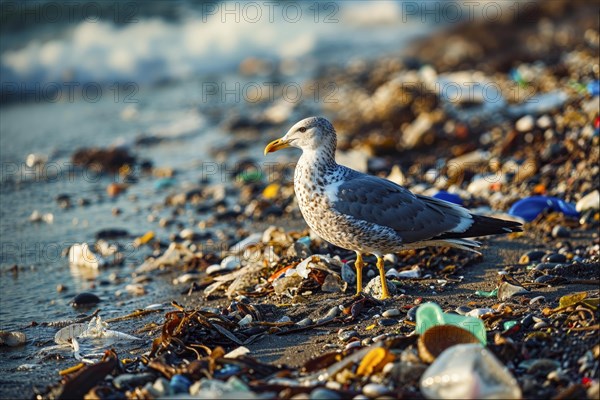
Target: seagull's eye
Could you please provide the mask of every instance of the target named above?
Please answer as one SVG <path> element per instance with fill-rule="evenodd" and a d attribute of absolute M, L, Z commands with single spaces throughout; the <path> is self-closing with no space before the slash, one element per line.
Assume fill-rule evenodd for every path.
<path fill-rule="evenodd" d="M 298 130 L 298 131 L 303 133 L 306 132 L 307 128 L 306 130 L 306 127 L 300 127 Z"/>

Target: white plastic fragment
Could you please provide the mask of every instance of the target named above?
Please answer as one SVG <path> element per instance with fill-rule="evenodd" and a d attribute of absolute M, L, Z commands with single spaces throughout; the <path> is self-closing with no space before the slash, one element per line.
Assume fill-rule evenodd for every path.
<path fill-rule="evenodd" d="M 579 212 L 583 212 L 591 209 L 596 210 L 600 208 L 600 191 L 596 190 L 590 193 L 589 193 L 580 199 L 576 204 L 576 210 Z"/>
<path fill-rule="evenodd" d="M 15 347 L 20 346 L 25 344 L 27 339 L 25 333 L 14 331 L 16 332 L 3 331 L 3 329 L 0 333 L 0 346 L 4 346 Z"/>
<path fill-rule="evenodd" d="M 426 398 L 447 399 L 490 399 L 494 398 L 521 399 L 521 390 L 516 380 L 504 365 L 500 363 L 493 354 L 479 344 L 462 344 L 450 347 L 443 352 L 424 373 L 420 382 L 421 391 Z"/>
<path fill-rule="evenodd" d="M 227 358 L 234 359 L 249 353 L 250 351 L 247 347 L 243 346 L 240 346 L 235 349 L 224 355 L 224 358 Z"/>
<path fill-rule="evenodd" d="M 68 256 L 70 265 L 87 267 L 97 269 L 107 264 L 105 260 L 101 257 L 92 252 L 87 243 L 80 244 L 75 244 L 70 247 Z"/>

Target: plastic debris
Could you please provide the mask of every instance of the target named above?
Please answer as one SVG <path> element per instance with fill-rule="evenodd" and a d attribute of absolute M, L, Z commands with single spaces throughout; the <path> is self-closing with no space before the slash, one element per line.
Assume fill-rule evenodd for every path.
<path fill-rule="evenodd" d="M 54 220 L 54 215 L 51 213 L 45 213 L 43 214 L 37 210 L 34 210 L 30 216 L 28 221 L 35 222 L 45 222 L 49 224 L 52 224 Z"/>
<path fill-rule="evenodd" d="M 578 217 L 579 215 L 574 205 L 555 197 L 541 196 L 533 196 L 517 201 L 508 211 L 509 214 L 523 218 L 525 221 L 530 222 L 536 218 L 541 213 L 547 210 L 561 212 L 568 217 Z"/>
<path fill-rule="evenodd" d="M 430 328 L 422 334 L 419 337 L 418 345 L 419 355 L 424 362 L 431 363 L 444 351 L 448 348 L 458 344 L 475 343 L 480 344 L 478 338 L 473 335 L 468 331 L 459 327 L 451 325 L 438 325 Z"/>
<path fill-rule="evenodd" d="M 597 189 L 593 191 L 584 196 L 577 202 L 575 207 L 577 212 L 584 212 L 588 210 L 598 210 L 600 207 L 600 193 Z"/>
<path fill-rule="evenodd" d="M 503 329 L 506 331 L 518 324 L 518 321 L 510 320 L 512 321 L 507 321 L 503 322 Z"/>
<path fill-rule="evenodd" d="M 498 290 L 498 288 L 495 288 L 495 289 L 491 291 L 487 291 L 479 290 L 475 291 L 475 295 L 477 296 L 486 297 L 493 297 L 497 296 Z"/>
<path fill-rule="evenodd" d="M 135 239 L 134 244 L 137 247 L 141 246 L 148 243 L 149 242 L 153 239 L 155 238 L 155 233 L 152 231 L 148 231 L 143 235 Z"/>
<path fill-rule="evenodd" d="M 434 194 L 433 197 L 442 200 L 450 202 L 455 204 L 462 205 L 463 205 L 463 201 L 461 197 L 456 194 L 441 190 Z"/>
<path fill-rule="evenodd" d="M 497 295 L 498 299 L 502 301 L 506 300 L 511 297 L 518 294 L 526 293 L 529 291 L 515 281 L 515 284 L 505 281 L 498 286 Z"/>
<path fill-rule="evenodd" d="M 596 80 L 594 81 L 592 81 L 587 84 L 587 90 L 590 95 L 594 96 L 598 96 L 600 93 L 600 81 Z"/>
<path fill-rule="evenodd" d="M 21 332 L 11 332 L 0 330 L 0 346 L 17 347 L 25 344 L 27 340 L 26 335 Z"/>
<path fill-rule="evenodd" d="M 420 381 L 421 392 L 428 398 L 451 399 L 463 398 L 468 399 L 491 399 L 495 398 L 512 399 L 521 399 L 521 391 L 514 377 L 496 358 L 492 353 L 478 344 L 460 344 L 445 350 L 424 373 Z"/>
<path fill-rule="evenodd" d="M 147 259 L 144 263 L 137 268 L 136 272 L 143 273 L 164 267 L 177 267 L 182 266 L 191 261 L 194 257 L 194 253 L 188 249 L 188 248 L 181 244 L 173 242 L 161 256 L 155 259 L 151 257 Z"/>
<path fill-rule="evenodd" d="M 434 326 L 443 325 L 451 325 L 459 327 L 466 330 L 475 336 L 484 346 L 487 342 L 485 326 L 480 319 L 467 316 L 463 316 L 455 314 L 444 313 L 440 307 L 437 304 L 430 302 L 422 304 L 418 307 L 416 317 L 416 333 L 423 334 L 429 329 Z"/>
<path fill-rule="evenodd" d="M 188 393 L 191 385 L 191 381 L 185 376 L 180 374 L 175 374 L 171 379 L 169 386 L 173 394 L 177 394 Z"/>
<path fill-rule="evenodd" d="M 142 340 L 140 338 L 121 332 L 108 329 L 108 324 L 99 317 L 93 317 L 89 323 L 78 323 L 70 325 L 59 330 L 55 335 L 54 339 L 57 344 L 71 346 L 73 350 L 75 358 L 79 361 L 90 364 L 97 362 L 93 359 L 97 357 L 99 352 L 120 341 Z M 81 351 L 86 351 L 88 354 L 82 356 Z"/>
<path fill-rule="evenodd" d="M 106 265 L 107 263 L 104 259 L 97 255 L 92 252 L 87 243 L 83 243 L 81 244 L 75 244 L 70 247 L 69 252 L 69 263 L 74 266 L 80 266 L 87 267 L 95 269 Z"/>
<path fill-rule="evenodd" d="M 267 199 L 274 199 L 276 198 L 278 194 L 280 189 L 280 185 L 276 183 L 270 183 L 263 191 L 263 197 Z"/>

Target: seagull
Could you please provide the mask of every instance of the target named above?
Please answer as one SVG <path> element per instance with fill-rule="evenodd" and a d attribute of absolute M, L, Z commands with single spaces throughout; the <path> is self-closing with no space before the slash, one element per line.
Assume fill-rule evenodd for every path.
<path fill-rule="evenodd" d="M 328 242 L 356 253 L 357 294 L 362 293 L 362 282 L 363 254 L 372 254 L 376 256 L 382 289 L 382 300 L 390 297 L 385 276 L 383 256 L 404 250 L 432 246 L 447 246 L 471 251 L 480 246 L 479 242 L 467 238 L 523 231 L 521 223 L 474 214 L 461 206 L 435 198 L 414 194 L 407 189 L 386 179 L 362 173 L 335 162 L 337 140 L 336 131 L 331 123 L 323 117 L 309 117 L 298 122 L 281 138 L 270 142 L 265 148 L 264 155 L 289 147 L 302 149 L 302 154 L 296 166 L 294 176 L 294 188 L 300 210 L 307 224 L 315 233 Z"/>

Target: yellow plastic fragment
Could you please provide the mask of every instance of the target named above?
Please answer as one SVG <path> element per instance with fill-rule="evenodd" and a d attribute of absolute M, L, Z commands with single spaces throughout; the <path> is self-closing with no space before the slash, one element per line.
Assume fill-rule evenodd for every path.
<path fill-rule="evenodd" d="M 392 354 L 386 349 L 379 347 L 375 348 L 368 352 L 361 362 L 357 370 L 357 375 L 362 376 L 369 376 L 376 372 L 382 370 L 385 365 L 390 362 L 394 360 L 394 355 Z"/>
<path fill-rule="evenodd" d="M 368 330 L 371 330 L 375 328 L 376 326 L 376 324 L 373 324 L 368 326 L 364 329 Z"/>
<path fill-rule="evenodd" d="M 275 198 L 278 194 L 280 186 L 279 184 L 275 183 L 270 183 L 263 191 L 263 197 L 267 199 L 271 199 Z"/>
<path fill-rule="evenodd" d="M 136 247 L 142 246 L 143 245 L 154 239 L 155 235 L 153 231 L 149 231 L 140 237 L 136 238 L 134 243 Z"/>

